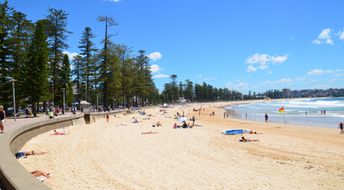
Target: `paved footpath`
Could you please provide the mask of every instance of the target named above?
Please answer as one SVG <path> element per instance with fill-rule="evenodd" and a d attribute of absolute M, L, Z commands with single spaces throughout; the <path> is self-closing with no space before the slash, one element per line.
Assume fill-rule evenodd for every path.
<path fill-rule="evenodd" d="M 4 132 L 6 133 L 8 131 L 12 130 L 14 127 L 27 125 L 30 124 L 35 123 L 40 121 L 49 120 L 49 119 L 48 115 L 41 113 L 37 115 L 37 117 L 32 118 L 28 118 L 20 117 L 15 120 L 17 121 L 14 121 L 14 118 L 7 117 L 5 120 L 5 122 L 3 124 L 5 128 Z M 59 118 L 71 116 L 74 115 L 70 112 L 68 112 L 64 114 L 65 115 L 59 114 L 59 115 L 54 117 L 52 120 L 56 118 Z M 77 115 L 82 113 L 78 112 L 77 111 Z"/>

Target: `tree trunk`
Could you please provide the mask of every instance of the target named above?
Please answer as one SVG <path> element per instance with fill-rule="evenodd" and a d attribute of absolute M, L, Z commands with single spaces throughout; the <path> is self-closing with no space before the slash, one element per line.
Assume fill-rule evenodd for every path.
<path fill-rule="evenodd" d="M 36 116 L 37 118 L 37 114 L 36 103 L 32 103 L 32 110 L 35 118 Z"/>

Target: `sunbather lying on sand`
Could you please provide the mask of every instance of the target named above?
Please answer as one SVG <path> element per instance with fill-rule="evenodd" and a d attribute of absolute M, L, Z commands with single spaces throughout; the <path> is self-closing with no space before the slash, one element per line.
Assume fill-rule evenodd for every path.
<path fill-rule="evenodd" d="M 247 134 L 264 134 L 262 133 L 258 133 L 255 131 L 251 131 Z"/>
<path fill-rule="evenodd" d="M 45 172 L 38 170 L 34 170 L 36 171 L 32 171 L 31 174 L 36 177 L 36 178 L 42 182 L 43 182 L 50 177 L 50 173 Z"/>
<path fill-rule="evenodd" d="M 114 126 L 127 126 L 127 124 L 117 124 Z"/>
<path fill-rule="evenodd" d="M 66 135 L 69 134 L 65 131 L 59 132 L 58 130 L 54 130 L 54 133 L 50 135 Z"/>
<path fill-rule="evenodd" d="M 239 142 L 257 142 L 260 140 L 256 139 L 246 139 L 243 135 L 240 140 L 239 138 Z"/>
<path fill-rule="evenodd" d="M 158 132 L 148 131 L 150 132 L 141 132 L 142 136 L 144 134 L 158 134 Z"/>
<path fill-rule="evenodd" d="M 46 154 L 46 152 L 42 152 L 30 151 L 20 151 L 22 152 L 17 152 L 15 155 L 17 159 L 21 158 L 22 157 L 26 158 L 27 156 L 36 155 L 41 155 Z"/>

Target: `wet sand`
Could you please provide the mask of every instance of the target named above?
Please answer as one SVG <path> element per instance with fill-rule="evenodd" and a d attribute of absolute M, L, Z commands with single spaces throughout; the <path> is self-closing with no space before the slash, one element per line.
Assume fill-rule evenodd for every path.
<path fill-rule="evenodd" d="M 221 107 L 229 103 L 218 103 L 214 104 L 195 104 L 187 106 L 164 109 L 167 113 L 161 112 L 162 108 L 151 108 L 145 110 L 147 114 L 152 114 L 152 117 L 142 116 L 137 112 L 125 115 L 119 113 L 116 117 L 110 117 L 109 124 L 103 119 L 94 124 L 68 127 L 69 135 L 53 136 L 51 132 L 40 135 L 30 141 L 23 147 L 24 151 L 31 150 L 48 152 L 48 154 L 33 156 L 18 160 L 28 171 L 39 170 L 50 172 L 52 176 L 44 183 L 53 189 L 222 189 L 342 189 L 344 178 L 344 135 L 340 135 L 338 129 L 332 129 L 315 127 L 297 126 L 269 123 L 262 123 L 232 119 L 223 117 L 224 111 Z M 173 129 L 173 123 L 182 124 L 173 119 L 176 112 L 183 113 L 187 115 L 196 117 L 196 126 L 188 129 Z M 238 142 L 242 135 L 230 136 L 222 135 L 221 131 L 233 128 L 251 129 L 263 134 L 246 134 L 244 138 L 259 139 L 259 142 Z M 193 108 L 199 109 L 201 105 L 204 109 L 201 113 L 192 111 Z M 151 127 L 159 121 L 164 127 Z M 140 123 L 132 123 L 133 117 L 138 119 Z M 216 116 L 209 116 L 214 111 Z M 141 134 L 148 132 L 153 134 Z"/>

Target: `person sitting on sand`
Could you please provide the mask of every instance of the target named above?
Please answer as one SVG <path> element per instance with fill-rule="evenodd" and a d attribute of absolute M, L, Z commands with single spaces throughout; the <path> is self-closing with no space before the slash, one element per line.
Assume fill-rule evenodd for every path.
<path fill-rule="evenodd" d="M 260 140 L 256 139 L 246 139 L 243 135 L 240 140 L 239 138 L 239 142 L 256 142 Z"/>
<path fill-rule="evenodd" d="M 249 134 L 261 134 L 263 133 L 258 133 L 255 131 L 249 131 L 248 135 Z"/>
<path fill-rule="evenodd" d="M 42 152 L 30 151 L 20 151 L 22 152 L 17 152 L 15 155 L 17 159 L 21 158 L 22 157 L 26 158 L 27 156 L 36 155 L 41 155 L 46 154 L 46 152 Z"/>
<path fill-rule="evenodd" d="M 43 182 L 50 177 L 50 173 L 45 172 L 38 170 L 34 170 L 36 171 L 29 172 L 39 180 L 42 182 Z"/>
<path fill-rule="evenodd" d="M 159 120 L 156 125 L 158 127 L 163 127 L 161 123 L 160 122 Z"/>
<path fill-rule="evenodd" d="M 182 125 L 182 128 L 188 128 L 188 126 L 186 122 L 184 121 Z"/>
<path fill-rule="evenodd" d="M 139 122 L 135 117 L 131 118 L 133 119 L 133 123 L 139 123 Z"/>
<path fill-rule="evenodd" d="M 173 127 L 174 129 L 179 128 L 181 127 L 175 123 L 174 123 Z"/>

